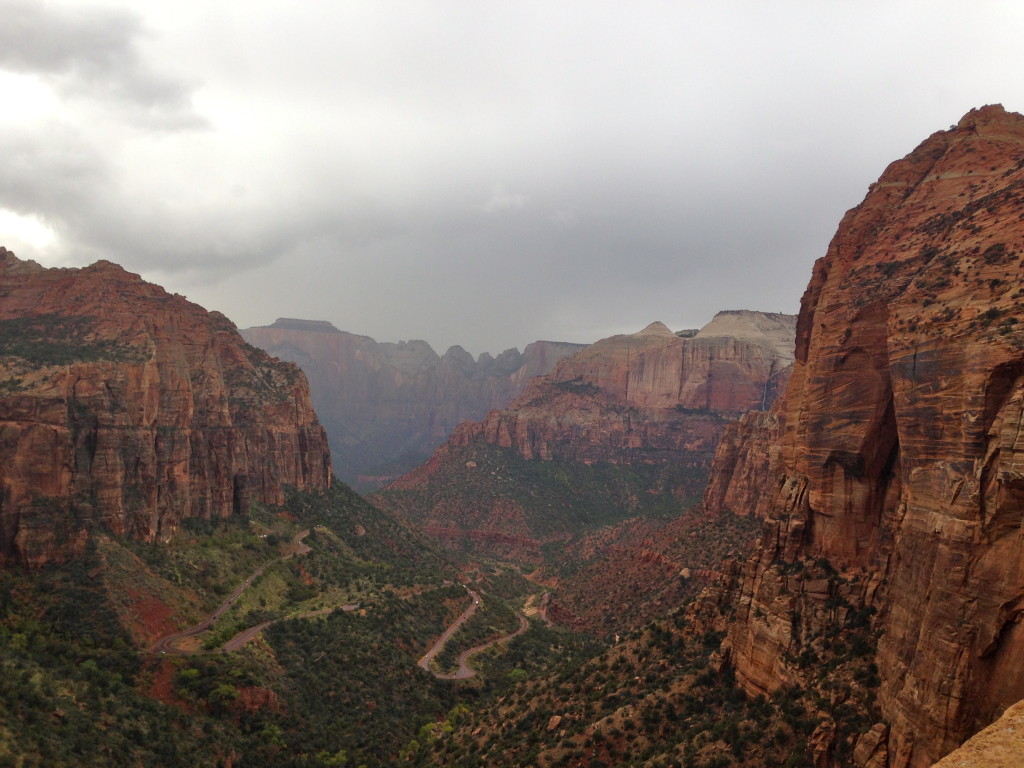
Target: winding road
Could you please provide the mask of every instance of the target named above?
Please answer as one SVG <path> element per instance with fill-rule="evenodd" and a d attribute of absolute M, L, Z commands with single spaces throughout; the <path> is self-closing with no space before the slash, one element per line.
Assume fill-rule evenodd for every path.
<path fill-rule="evenodd" d="M 430 672 L 430 665 L 438 653 L 442 651 L 445 645 L 451 637 L 475 612 L 480 604 L 480 595 L 463 585 L 473 600 L 472 604 L 446 629 L 434 644 L 419 661 L 418 666 Z M 439 677 L 443 676 L 433 673 Z"/>
<path fill-rule="evenodd" d="M 236 603 L 246 589 L 274 563 L 286 560 L 297 554 L 305 554 L 312 550 L 302 542 L 311 532 L 307 529 L 298 533 L 293 540 L 295 550 L 258 568 L 241 584 L 204 620 L 194 626 L 158 639 L 149 651 L 158 654 L 193 655 L 236 652 L 271 625 L 286 618 L 307 618 L 330 613 L 335 610 L 352 611 L 359 609 L 360 604 L 348 604 L 336 607 L 331 607 L 266 621 L 241 631 L 216 649 L 204 651 L 183 649 L 179 647 L 184 640 L 195 637 L 212 629 L 215 622 Z M 497 644 L 504 643 L 524 633 L 530 626 L 525 615 L 519 615 L 520 626 L 513 632 L 463 651 L 458 658 L 458 669 L 452 673 L 436 673 L 429 666 L 451 638 L 476 611 L 482 603 L 479 594 L 463 584 L 472 601 L 471 605 L 449 626 L 418 662 L 418 666 L 431 673 L 439 679 L 455 680 L 471 678 L 478 673 L 467 665 L 471 657 Z"/>
<path fill-rule="evenodd" d="M 311 532 L 307 529 L 297 533 L 293 540 L 295 550 L 257 569 L 222 602 L 205 620 L 194 626 L 179 632 L 158 639 L 151 648 L 151 653 L 189 655 L 204 653 L 227 652 L 236 651 L 269 626 L 280 619 L 268 621 L 246 629 L 231 638 L 218 649 L 211 651 L 189 651 L 178 647 L 185 639 L 197 636 L 211 629 L 214 623 L 239 599 L 245 590 L 274 563 L 287 560 L 297 554 L 303 555 L 312 550 L 303 541 Z M 286 618 L 304 618 L 330 612 L 336 609 L 328 608 Z M 342 610 L 354 610 L 359 606 L 353 605 L 340 606 Z"/>
<path fill-rule="evenodd" d="M 466 679 L 474 676 L 477 672 L 468 666 L 469 658 L 497 644 L 504 643 L 524 633 L 529 627 L 529 622 L 525 616 L 519 615 L 520 627 L 515 631 L 483 644 L 475 646 L 462 652 L 458 658 L 459 667 L 456 672 L 446 675 L 436 675 L 439 679 Z"/>
<path fill-rule="evenodd" d="M 520 627 L 513 632 L 463 651 L 458 658 L 458 669 L 452 673 L 438 673 L 430 669 L 430 664 L 443 649 L 445 645 L 459 628 L 470 618 L 480 605 L 480 598 L 478 594 L 463 585 L 473 599 L 473 603 L 451 624 L 422 658 L 418 661 L 418 666 L 432 673 L 436 678 L 449 680 L 466 679 L 476 676 L 476 671 L 468 666 L 468 660 L 473 656 L 497 644 L 506 642 L 520 635 L 529 628 L 529 622 L 525 616 L 519 615 Z"/>

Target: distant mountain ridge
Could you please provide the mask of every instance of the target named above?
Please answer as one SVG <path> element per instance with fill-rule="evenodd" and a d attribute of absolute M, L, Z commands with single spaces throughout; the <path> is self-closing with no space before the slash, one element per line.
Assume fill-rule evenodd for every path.
<path fill-rule="evenodd" d="M 453 445 L 466 445 L 476 439 L 515 450 L 525 459 L 561 457 L 581 460 L 618 462 L 641 458 L 655 458 L 659 451 L 713 452 L 722 431 L 715 425 L 752 409 L 771 404 L 786 383 L 792 365 L 796 316 L 743 311 L 722 313 L 693 336 L 680 337 L 658 321 L 635 333 L 607 337 L 557 364 L 550 374 L 532 381 L 523 394 L 502 411 L 493 411 L 482 422 L 461 424 L 448 442 Z M 767 325 L 778 338 L 770 338 L 760 327 Z"/>
<path fill-rule="evenodd" d="M 703 489 L 711 459 L 726 424 L 748 410 L 771 404 L 785 383 L 792 366 L 796 316 L 740 311 L 723 313 L 698 332 L 675 333 L 657 321 L 638 332 L 606 338 L 559 362 L 548 375 L 531 380 L 524 393 L 502 410 L 494 410 L 482 421 L 461 423 L 429 461 L 390 484 L 373 498 L 383 504 L 396 506 L 423 529 L 447 541 L 473 542 L 502 556 L 510 552 L 537 557 L 545 542 L 570 538 L 597 522 L 611 523 L 650 508 L 678 511 L 685 498 L 695 499 Z"/>
<path fill-rule="evenodd" d="M 371 338 L 342 331 L 325 321 L 279 318 L 273 325 L 243 329 L 240 334 L 249 342 L 275 356 L 299 365 L 308 376 L 314 404 L 331 440 L 335 469 L 340 478 L 366 491 L 425 460 L 461 420 L 482 418 L 489 410 L 503 407 L 523 390 L 530 378 L 548 372 L 557 361 L 581 349 L 585 345 L 546 341 L 534 341 L 521 352 L 513 348 L 496 356 L 483 352 L 476 360 L 460 346 L 453 346 L 440 356 L 424 341 L 378 342 Z"/>

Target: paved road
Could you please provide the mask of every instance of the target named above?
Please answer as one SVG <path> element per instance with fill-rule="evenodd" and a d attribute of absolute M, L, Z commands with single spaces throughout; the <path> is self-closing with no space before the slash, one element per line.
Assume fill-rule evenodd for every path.
<path fill-rule="evenodd" d="M 452 636 L 473 614 L 480 605 L 480 598 L 477 593 L 465 587 L 474 601 L 445 631 L 425 655 L 418 661 L 418 666 L 433 673 L 438 679 L 466 679 L 474 676 L 477 672 L 468 666 L 469 658 L 497 644 L 506 642 L 523 633 L 529 628 L 529 623 L 525 616 L 519 615 L 520 626 L 517 630 L 494 640 L 473 647 L 461 653 L 458 659 L 458 669 L 453 673 L 448 674 L 433 672 L 430 668 L 430 664 L 441 651 Z"/>
<path fill-rule="evenodd" d="M 430 672 L 430 664 L 436 656 L 444 647 L 447 642 L 451 637 L 475 612 L 480 604 L 480 598 L 478 594 L 464 585 L 463 585 L 473 600 L 471 604 L 444 632 L 435 643 L 419 661 L 418 666 Z"/>
<path fill-rule="evenodd" d="M 272 563 L 267 563 L 256 570 L 224 600 L 220 606 L 216 609 L 202 622 L 183 631 L 166 636 L 157 640 L 150 651 L 155 653 L 168 654 L 187 654 L 191 652 L 177 648 L 179 644 L 185 639 L 196 636 L 211 629 L 213 625 L 241 596 L 245 589 L 249 587 Z M 309 535 L 310 531 L 306 529 L 298 533 L 293 540 L 296 550 L 278 559 L 287 560 L 295 554 L 307 554 L 311 548 L 302 541 Z M 238 648 L 258 633 L 256 632 L 237 646 Z M 227 642 L 232 643 L 240 636 L 236 636 Z M 268 622 L 261 627 L 260 631 L 272 622 Z M 245 630 L 241 635 L 250 630 Z"/>
<path fill-rule="evenodd" d="M 488 642 L 469 649 L 460 654 L 458 661 L 459 667 L 457 671 L 448 675 L 436 675 L 440 678 L 447 679 L 466 679 L 474 676 L 477 672 L 468 666 L 469 658 L 497 644 L 506 642 L 520 635 L 529 628 L 529 622 L 525 616 L 519 615 L 520 627 L 513 632 Z"/>
<path fill-rule="evenodd" d="M 348 612 L 356 610 L 361 606 L 358 604 L 349 604 L 334 608 L 326 608 L 267 621 L 241 631 L 218 648 L 215 652 L 233 652 L 238 650 L 274 623 L 287 619 L 302 619 L 331 613 L 335 610 L 340 610 Z"/>

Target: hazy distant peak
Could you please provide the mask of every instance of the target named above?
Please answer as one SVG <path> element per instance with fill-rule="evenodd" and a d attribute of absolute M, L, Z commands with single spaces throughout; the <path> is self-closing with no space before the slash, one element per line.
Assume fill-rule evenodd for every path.
<path fill-rule="evenodd" d="M 299 331 L 322 332 L 341 333 L 341 331 L 328 321 L 316 320 L 310 320 L 291 318 L 279 318 L 269 327 L 273 328 Z"/>
<path fill-rule="evenodd" d="M 443 355 L 443 357 L 455 357 L 464 358 L 468 357 L 471 361 L 473 359 L 471 354 L 464 349 L 461 345 L 456 344 L 450 346 Z"/>
<path fill-rule="evenodd" d="M 635 335 L 647 335 L 674 336 L 673 332 L 661 321 L 656 321 L 651 323 Z"/>
<path fill-rule="evenodd" d="M 451 345 L 444 354 L 441 359 L 449 364 L 453 365 L 467 374 L 472 371 L 475 365 L 473 356 L 460 345 Z"/>
<path fill-rule="evenodd" d="M 725 337 L 750 340 L 758 340 L 769 344 L 776 349 L 782 358 L 792 359 L 794 354 L 796 329 L 796 315 L 763 312 L 748 310 L 728 310 L 717 313 L 713 319 L 696 334 L 694 338 Z"/>

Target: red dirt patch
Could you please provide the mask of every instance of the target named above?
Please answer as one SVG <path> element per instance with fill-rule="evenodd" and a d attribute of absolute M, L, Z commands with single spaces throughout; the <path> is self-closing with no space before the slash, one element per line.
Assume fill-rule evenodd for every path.
<path fill-rule="evenodd" d="M 233 704 L 233 708 L 249 712 L 257 712 L 267 708 L 277 713 L 281 713 L 282 709 L 278 694 L 272 690 L 262 687 L 251 686 L 238 688 L 238 696 Z"/>
<path fill-rule="evenodd" d="M 187 710 L 187 704 L 174 694 L 174 680 L 177 669 L 177 665 L 171 659 L 160 659 L 151 666 L 153 675 L 149 687 L 145 694 L 156 700 L 183 710 Z"/>
<path fill-rule="evenodd" d="M 133 591 L 128 591 L 127 595 L 131 601 L 131 609 L 122 615 L 122 620 L 128 620 L 131 633 L 136 639 L 141 640 L 144 645 L 148 646 L 157 639 L 178 631 L 178 624 L 173 620 L 174 610 L 155 596 L 149 595 L 142 595 Z"/>

